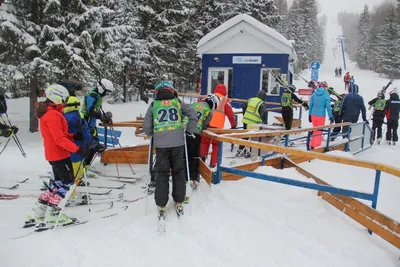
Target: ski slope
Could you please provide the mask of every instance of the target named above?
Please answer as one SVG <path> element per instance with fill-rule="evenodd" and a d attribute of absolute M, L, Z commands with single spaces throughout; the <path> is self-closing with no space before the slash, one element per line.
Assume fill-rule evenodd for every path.
<path fill-rule="evenodd" d="M 9 201 L 0 200 L 0 252 L 1 266 L 13 267 L 26 266 L 92 267 L 113 266 L 167 266 L 267 266 L 280 267 L 295 266 L 354 267 L 399 266 L 398 250 L 375 235 L 370 236 L 364 228 L 319 198 L 314 191 L 247 178 L 236 182 L 224 182 L 210 187 L 203 181 L 193 194 L 191 204 L 185 206 L 185 217 L 179 221 L 171 206 L 168 207 L 166 236 L 161 236 L 156 232 L 157 216 L 153 196 L 129 204 L 127 211 L 122 211 L 120 203 L 116 202 L 113 209 L 103 213 L 89 212 L 87 207 L 66 208 L 65 212 L 71 217 L 75 216 L 82 220 L 93 219 L 87 224 L 45 232 L 14 240 L 9 239 L 26 233 L 26 229 L 22 229 L 24 214 L 32 208 L 36 199 L 27 197 Z M 0 157 L 1 185 L 29 177 L 30 180 L 15 190 L 0 190 L 3 193 L 38 194 L 41 181 L 38 176 L 50 170 L 50 165 L 45 161 L 40 133 L 28 133 L 28 99 L 9 100 L 9 115 L 12 122 L 20 127 L 19 137 L 28 157 L 24 159 L 12 141 Z M 331 183 L 354 189 L 372 190 L 372 174 L 365 174 L 356 168 L 313 161 L 302 165 Z M 398 208 L 400 183 L 398 179 L 383 175 L 378 207 L 389 216 L 399 220 L 400 212 Z M 341 61 L 332 59 L 332 38 L 341 32 L 337 25 L 328 24 L 327 35 L 326 61 L 322 64 L 320 77 L 336 88 L 343 87 L 342 79 L 334 77 L 333 70 Z M 364 100 L 374 97 L 377 90 L 388 81 L 371 72 L 357 70 L 352 62 L 348 62 L 350 70 L 354 75 Z M 356 156 L 357 158 L 380 161 L 399 167 L 399 148 L 381 145 Z M 147 105 L 143 103 L 129 103 L 114 105 L 105 105 L 103 109 L 112 111 L 116 121 L 134 120 L 136 116 L 146 113 Z M 278 170 L 268 167 L 259 167 L 258 172 L 311 182 L 293 169 Z M 125 189 L 112 191 L 111 196 L 123 192 L 126 200 L 144 196 L 140 185 L 146 183 L 145 178 L 135 184 L 128 184 Z M 134 137 L 134 129 L 124 128 L 121 142 L 123 146 L 147 142 Z M 96 166 L 110 174 L 117 174 L 115 165 L 102 166 L 98 161 Z M 120 175 L 132 175 L 128 167 L 119 165 Z M 140 174 L 146 174 L 146 165 L 134 165 L 135 170 Z M 117 212 L 118 215 L 103 219 L 97 217 Z M 303 126 L 308 127 L 307 114 L 303 114 Z M 94 183 L 100 180 L 107 183 L 107 178 L 88 179 Z M 309 72 L 305 71 L 302 75 L 309 79 Z M 301 89 L 302 81 L 296 81 L 296 85 Z M 149 212 L 145 216 L 146 204 Z"/>

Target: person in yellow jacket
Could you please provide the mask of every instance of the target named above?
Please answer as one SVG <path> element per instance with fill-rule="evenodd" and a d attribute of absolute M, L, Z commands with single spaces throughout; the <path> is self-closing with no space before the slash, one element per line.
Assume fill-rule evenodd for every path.
<path fill-rule="evenodd" d="M 263 90 L 259 90 L 255 97 L 251 98 L 245 103 L 242 106 L 243 113 L 244 115 L 242 120 L 243 124 L 243 129 L 247 129 L 248 124 L 256 124 L 261 123 L 268 124 L 268 114 L 265 103 L 267 97 L 267 93 Z M 237 157 L 243 155 L 247 158 L 251 156 L 251 152 L 249 151 L 243 152 L 244 146 L 240 145 L 235 156 Z"/>
<path fill-rule="evenodd" d="M 217 108 L 214 110 L 212 119 L 211 119 L 209 127 L 212 128 L 216 128 L 223 129 L 225 124 L 225 115 L 229 119 L 232 129 L 236 129 L 236 122 L 233 111 L 227 96 L 227 90 L 225 84 L 217 84 L 214 94 L 221 100 Z M 210 167 L 213 168 L 217 165 L 218 149 L 218 141 L 212 140 L 206 136 L 202 136 L 201 145 L 201 156 L 204 161 L 209 149 L 210 144 L 212 144 L 212 150 Z"/>

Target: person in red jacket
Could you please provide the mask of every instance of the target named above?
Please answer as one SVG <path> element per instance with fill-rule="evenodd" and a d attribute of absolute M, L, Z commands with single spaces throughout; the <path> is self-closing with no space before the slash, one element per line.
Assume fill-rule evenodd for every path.
<path fill-rule="evenodd" d="M 214 94 L 218 96 L 220 100 L 218 107 L 214 111 L 213 116 L 208 127 L 212 128 L 216 128 L 223 129 L 225 124 L 225 117 L 228 117 L 232 129 L 235 129 L 237 124 L 234 115 L 233 111 L 227 96 L 227 90 L 225 84 L 217 84 Z M 212 140 L 206 136 L 202 136 L 201 145 L 201 156 L 204 162 L 208 152 L 210 144 L 212 144 L 212 150 L 210 167 L 213 168 L 217 165 L 218 155 L 218 141 Z"/>
<path fill-rule="evenodd" d="M 25 224 L 35 224 L 44 221 L 47 225 L 55 222 L 55 218 L 59 218 L 59 225 L 73 222 L 63 214 L 59 215 L 58 209 L 53 209 L 49 216 L 44 217 L 48 206 L 56 208 L 69 190 L 70 186 L 74 183 L 75 177 L 74 178 L 72 163 L 70 157 L 70 153 L 78 153 L 85 157 L 91 152 L 88 149 L 79 147 L 73 142 L 73 135 L 68 134 L 68 125 L 63 113 L 63 109 L 66 99 L 69 95 L 68 91 L 65 87 L 55 84 L 50 86 L 45 90 L 46 101 L 37 103 L 36 108 L 36 114 L 40 121 L 40 130 L 44 142 L 45 158 L 52 167 L 54 175 L 54 182 L 50 181 L 47 191 L 41 194 L 38 201 L 38 206 L 34 208 L 34 218 L 28 216 L 29 220 Z"/>

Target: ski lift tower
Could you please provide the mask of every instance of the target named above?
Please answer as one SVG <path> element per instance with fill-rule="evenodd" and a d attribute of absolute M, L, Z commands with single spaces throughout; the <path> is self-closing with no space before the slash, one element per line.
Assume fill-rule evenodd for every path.
<path fill-rule="evenodd" d="M 344 68 L 345 71 L 346 69 L 346 64 L 345 53 L 344 44 L 344 40 L 347 39 L 347 36 L 341 35 L 339 35 L 337 39 L 338 43 L 340 43 L 342 49 L 342 53 Z"/>

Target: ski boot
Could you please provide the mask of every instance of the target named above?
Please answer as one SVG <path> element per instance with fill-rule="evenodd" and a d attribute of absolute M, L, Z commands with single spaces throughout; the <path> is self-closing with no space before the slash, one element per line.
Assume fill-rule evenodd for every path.
<path fill-rule="evenodd" d="M 193 190 L 196 189 L 199 183 L 197 180 L 191 180 L 190 183 L 190 185 Z"/>
<path fill-rule="evenodd" d="M 395 140 L 394 142 L 393 140 L 393 146 L 397 145 L 396 144 Z"/>
<path fill-rule="evenodd" d="M 46 211 L 48 207 L 45 205 L 39 203 L 35 203 L 35 207 L 31 210 L 33 210 L 33 214 L 27 213 L 26 214 L 27 221 L 25 221 L 25 225 L 22 227 L 25 228 L 32 227 L 44 221 Z"/>
<path fill-rule="evenodd" d="M 377 141 L 377 145 L 380 145 L 381 143 L 381 139 L 383 138 L 378 138 Z"/>
<path fill-rule="evenodd" d="M 67 200 L 66 207 L 71 207 L 84 205 L 88 205 L 88 203 L 87 194 L 83 192 L 76 192 Z M 91 198 L 89 195 L 89 200 L 90 202 Z"/>
<path fill-rule="evenodd" d="M 45 218 L 45 220 L 37 225 L 35 231 L 43 231 L 45 230 L 54 228 L 56 225 L 61 226 L 65 226 L 71 224 L 72 224 L 78 220 L 74 218 L 70 218 L 63 213 L 59 213 L 61 212 L 53 209 Z"/>
<path fill-rule="evenodd" d="M 250 151 L 246 151 L 244 156 L 246 157 L 244 158 L 251 158 L 252 155 Z"/>
<path fill-rule="evenodd" d="M 391 144 L 391 141 L 387 141 L 387 143 L 390 147 Z"/>
<path fill-rule="evenodd" d="M 154 193 L 155 191 L 155 186 L 156 188 L 155 181 L 149 181 L 151 182 L 147 184 L 147 194 L 150 195 Z"/>
<path fill-rule="evenodd" d="M 235 155 L 235 157 L 239 157 L 243 155 L 244 151 L 243 149 L 238 149 Z"/>
<path fill-rule="evenodd" d="M 183 204 L 181 203 L 175 203 L 175 209 L 177 214 L 179 218 L 184 215 Z"/>

